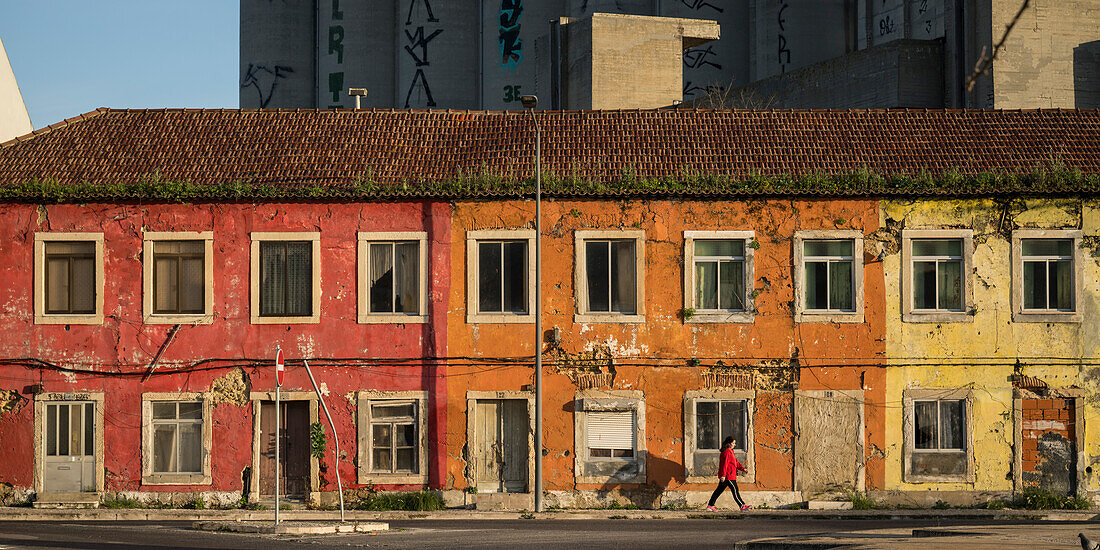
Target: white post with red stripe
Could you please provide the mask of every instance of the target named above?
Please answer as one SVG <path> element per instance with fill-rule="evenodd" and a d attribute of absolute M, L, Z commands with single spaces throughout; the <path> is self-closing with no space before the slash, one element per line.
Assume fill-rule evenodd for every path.
<path fill-rule="evenodd" d="M 280 391 L 283 380 L 285 364 L 281 347 L 277 345 L 275 362 L 276 368 L 276 376 L 275 425 L 275 520 L 276 527 L 279 523 L 279 492 L 280 472 L 279 467 L 281 435 L 280 416 L 281 398 Z"/>

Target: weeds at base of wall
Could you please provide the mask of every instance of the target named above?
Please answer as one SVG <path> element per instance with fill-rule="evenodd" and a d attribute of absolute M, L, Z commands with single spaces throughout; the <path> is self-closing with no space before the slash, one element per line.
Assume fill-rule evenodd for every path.
<path fill-rule="evenodd" d="M 109 498 L 105 499 L 100 502 L 100 507 L 108 509 L 132 509 L 145 507 L 135 499 L 119 496 Z"/>
<path fill-rule="evenodd" d="M 406 511 L 432 511 L 445 509 L 445 505 L 441 495 L 432 491 L 418 491 L 414 492 L 397 492 L 371 493 L 350 503 L 347 508 L 358 510 L 379 511 L 401 510 Z"/>
<path fill-rule="evenodd" d="M 871 498 L 864 493 L 853 491 L 849 491 L 846 495 L 847 499 L 851 502 L 853 510 L 868 510 L 881 509 L 882 507 L 877 501 Z"/>
<path fill-rule="evenodd" d="M 1088 498 L 1080 496 L 1062 496 L 1037 488 L 1026 488 L 1015 496 L 1010 504 L 1012 508 L 1038 510 L 1049 510 L 1053 509 L 1064 510 L 1087 510 L 1093 508 Z"/>

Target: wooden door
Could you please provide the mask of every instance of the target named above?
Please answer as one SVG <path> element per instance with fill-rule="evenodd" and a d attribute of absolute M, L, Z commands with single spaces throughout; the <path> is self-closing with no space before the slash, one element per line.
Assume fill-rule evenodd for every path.
<path fill-rule="evenodd" d="M 310 491 L 310 438 L 309 405 L 308 401 L 282 401 L 279 421 L 282 429 L 279 459 L 280 495 L 305 499 Z M 275 403 L 271 401 L 261 402 L 260 441 L 260 493 L 264 496 L 273 496 L 275 492 Z"/>
<path fill-rule="evenodd" d="M 488 492 L 527 492 L 529 466 L 527 401 L 520 399 L 496 399 L 492 400 L 478 400 L 475 411 L 477 444 L 475 454 L 478 490 Z"/>
<path fill-rule="evenodd" d="M 46 444 L 44 463 L 43 492 L 76 492 L 95 491 L 95 439 L 94 426 L 95 406 L 94 402 L 48 402 L 46 406 L 45 438 Z"/>
<path fill-rule="evenodd" d="M 1061 495 L 1071 495 L 1076 493 L 1076 410 L 1073 399 L 1022 399 L 1022 469 L 1024 487 L 1036 487 Z"/>

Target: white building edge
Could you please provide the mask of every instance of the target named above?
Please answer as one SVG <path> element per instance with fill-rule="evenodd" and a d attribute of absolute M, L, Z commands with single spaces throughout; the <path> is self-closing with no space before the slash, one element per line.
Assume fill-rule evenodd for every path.
<path fill-rule="evenodd" d="M 0 42 L 0 143 L 4 142 L 31 132 L 33 128 L 1 39 Z"/>

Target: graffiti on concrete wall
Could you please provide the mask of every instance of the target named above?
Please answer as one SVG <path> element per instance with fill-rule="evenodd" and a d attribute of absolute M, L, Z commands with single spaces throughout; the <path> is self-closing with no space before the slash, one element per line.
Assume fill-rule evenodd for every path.
<path fill-rule="evenodd" d="M 520 34 L 521 30 L 520 17 L 524 9 L 522 0 L 501 0 L 498 41 L 501 57 L 501 66 L 509 73 L 514 73 L 517 66 L 523 59 L 523 49 L 524 43 Z M 522 94 L 521 85 L 514 83 L 503 85 L 503 103 L 510 103 L 519 101 Z"/>
<path fill-rule="evenodd" d="M 344 89 L 344 73 L 342 69 L 344 54 L 344 26 L 338 23 L 343 20 L 344 15 L 341 9 L 339 0 L 331 0 L 331 21 L 327 31 L 327 55 L 335 57 L 335 69 L 328 73 L 328 91 L 330 102 L 329 108 L 341 108 L 341 94 Z"/>
<path fill-rule="evenodd" d="M 428 47 L 430 42 L 443 32 L 439 25 L 440 21 L 433 13 L 429 0 L 410 0 L 405 25 L 404 34 L 406 41 L 404 50 L 411 58 L 415 66 L 415 70 L 407 91 L 403 108 L 418 107 L 435 107 L 436 103 L 432 95 L 428 79 L 424 69 L 430 66 L 429 52 Z"/>
<path fill-rule="evenodd" d="M 714 78 L 706 74 L 712 70 L 721 71 L 722 66 L 718 59 L 718 52 L 711 43 L 707 45 L 689 49 L 684 52 L 683 59 L 685 70 L 683 89 L 683 96 L 685 100 L 691 99 L 705 95 L 714 85 Z M 693 12 L 723 13 L 724 9 L 707 0 L 681 0 L 681 4 Z M 691 17 L 704 18 L 707 13 L 692 13 Z"/>
<path fill-rule="evenodd" d="M 788 46 L 787 41 L 784 13 L 791 5 L 784 1 L 779 8 L 777 18 L 778 38 L 777 59 L 780 66 L 780 72 L 785 73 L 787 67 L 791 62 L 791 51 Z"/>
<path fill-rule="evenodd" d="M 287 74 L 295 72 L 291 67 L 278 65 L 270 67 L 263 65 L 257 65 L 250 63 L 246 70 L 240 86 L 243 90 L 253 86 L 258 96 L 258 104 L 260 108 L 266 108 L 276 91 L 280 79 L 287 78 Z"/>
<path fill-rule="evenodd" d="M 697 11 L 704 8 L 709 8 L 718 12 L 719 13 L 723 13 L 724 9 L 717 6 L 706 0 L 681 0 L 682 4 L 693 10 Z"/>

